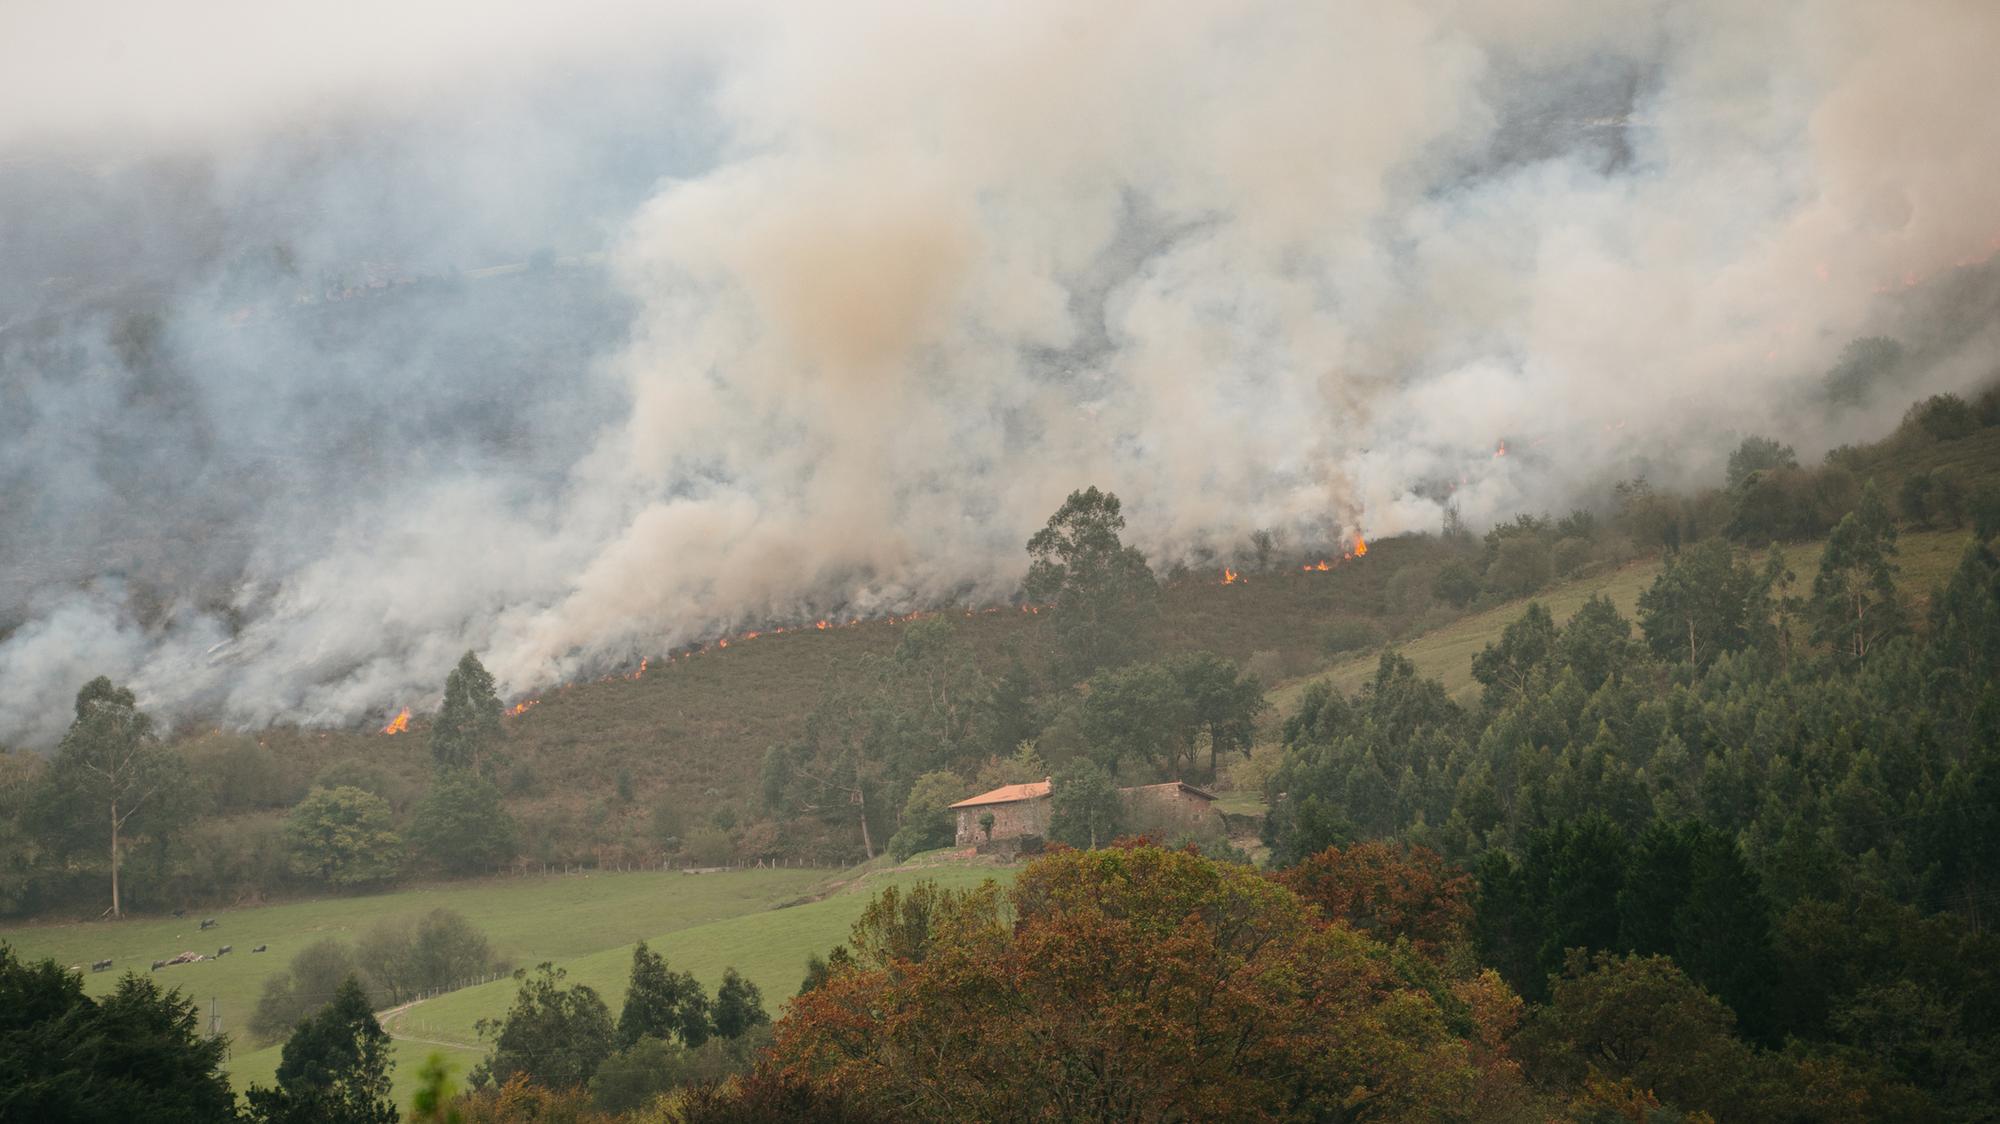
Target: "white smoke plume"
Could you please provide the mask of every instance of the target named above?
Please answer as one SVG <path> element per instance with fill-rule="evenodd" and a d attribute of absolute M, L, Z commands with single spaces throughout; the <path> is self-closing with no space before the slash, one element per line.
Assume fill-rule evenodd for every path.
<path fill-rule="evenodd" d="M 10 5 L 1 23 L 0 177 L 0 629 L 0 739 L 47 745 L 90 674 L 132 681 L 150 706 L 234 723 L 362 721 L 431 697 L 457 652 L 475 647 L 515 693 L 743 626 L 1010 596 L 1026 563 L 1021 545 L 1072 488 L 1093 482 L 1125 498 L 1133 537 L 1159 564 L 1224 556 L 1260 527 L 1305 546 L 1438 526 L 1445 483 L 1468 522 L 1601 500 L 1610 480 L 1642 470 L 1665 485 L 1704 482 L 1745 431 L 1783 436 L 1809 456 L 1884 424 L 1867 410 L 1831 417 L 1809 393 L 1849 340 L 1873 332 L 1932 340 L 1887 408 L 1990 377 L 2000 359 L 1993 323 L 1939 327 L 1905 294 L 1984 268 L 2000 247 L 2000 122 L 1988 104 L 2000 9 L 1987 0 L 1615 0 L 753 5 L 361 3 L 315 9 L 227 0 L 174 4 Z"/>

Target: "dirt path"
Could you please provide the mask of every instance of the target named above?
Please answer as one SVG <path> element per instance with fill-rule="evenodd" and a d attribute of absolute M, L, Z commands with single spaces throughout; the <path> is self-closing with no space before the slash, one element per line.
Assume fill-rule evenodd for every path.
<path fill-rule="evenodd" d="M 391 1039 L 458 1049 L 477 1051 L 482 1047 L 476 1044 L 422 1037 L 403 1032 L 403 1021 L 408 1012 L 425 1001 L 420 998 L 377 1013 L 376 1018 Z"/>

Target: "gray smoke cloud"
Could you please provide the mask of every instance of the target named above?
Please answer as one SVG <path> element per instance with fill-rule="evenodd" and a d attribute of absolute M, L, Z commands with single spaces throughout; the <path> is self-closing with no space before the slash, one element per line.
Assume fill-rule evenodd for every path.
<path fill-rule="evenodd" d="M 1939 320 L 1934 281 L 1981 275 L 2000 246 L 2000 127 L 1986 98 L 2000 10 L 1986 0 L 1775 0 L 955 5 L 353 4 L 318 10 L 223 0 L 176 6 L 100 1 L 9 7 L 1 26 L 0 145 L 0 739 L 47 745 L 84 678 L 110 673 L 163 712 L 239 724 L 360 722 L 431 698 L 459 650 L 478 648 L 509 692 L 523 692 L 738 627 L 1010 596 L 1025 565 L 1021 544 L 1072 487 L 1095 482 L 1126 498 L 1132 537 L 1160 564 L 1226 558 L 1251 530 L 1273 528 L 1302 548 L 1437 526 L 1448 501 L 1472 524 L 1597 498 L 1621 474 L 1703 483 L 1745 431 L 1784 436 L 1806 455 L 1880 430 L 1882 415 L 1809 405 L 1811 386 L 1856 335 L 1920 340 L 1890 410 L 1923 391 L 1972 387 L 2000 363 L 1990 302 Z"/>

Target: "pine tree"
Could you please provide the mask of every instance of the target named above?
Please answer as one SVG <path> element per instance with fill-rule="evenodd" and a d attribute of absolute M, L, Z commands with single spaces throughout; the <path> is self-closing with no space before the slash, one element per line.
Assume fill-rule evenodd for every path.
<path fill-rule="evenodd" d="M 1872 480 L 1864 489 L 1858 507 L 1843 518 L 1829 537 L 1813 587 L 1810 609 L 1813 626 L 1812 640 L 1859 664 L 1883 643 L 1904 631 L 1907 621 L 1895 584 L 1896 528 Z"/>
<path fill-rule="evenodd" d="M 725 970 L 724 979 L 716 995 L 713 1020 L 716 1033 L 725 1039 L 736 1039 L 753 1027 L 770 1021 L 762 1003 L 761 992 L 755 984 L 743 978 L 733 966 Z"/>
<path fill-rule="evenodd" d="M 494 681 L 473 652 L 467 651 L 447 679 L 443 704 L 431 729 L 431 751 L 440 767 L 493 769 L 494 755 L 501 736 L 503 709 L 495 691 Z"/>
<path fill-rule="evenodd" d="M 395 1124 L 399 1117 L 391 1092 L 389 1038 L 373 1014 L 360 983 L 350 976 L 340 987 L 332 1001 L 299 1025 L 284 1045 L 275 1089 L 254 1088 L 247 1094 L 254 1118 L 264 1124 Z"/>
<path fill-rule="evenodd" d="M 618 1046 L 627 1047 L 647 1036 L 664 1040 L 677 1037 L 688 1047 L 698 1047 L 710 1037 L 712 1031 L 707 996 L 691 973 L 670 971 L 664 957 L 641 942 L 635 948 L 627 993 L 618 1024 Z"/>

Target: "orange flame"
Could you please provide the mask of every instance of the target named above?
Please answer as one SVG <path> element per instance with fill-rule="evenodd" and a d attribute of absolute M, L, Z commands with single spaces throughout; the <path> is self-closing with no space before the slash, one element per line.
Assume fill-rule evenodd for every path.
<path fill-rule="evenodd" d="M 641 663 L 636 671 L 626 678 L 636 680 L 643 676 L 649 665 L 649 657 L 642 657 Z"/>
<path fill-rule="evenodd" d="M 1365 556 L 1368 552 L 1368 548 L 1364 538 L 1357 533 L 1353 549 L 1353 554 L 1357 557 Z"/>
<path fill-rule="evenodd" d="M 723 638 L 718 641 L 718 647 L 722 648 L 726 648 L 729 646 L 729 642 L 727 638 Z"/>
<path fill-rule="evenodd" d="M 1494 458 L 1501 458 L 1506 456 L 1508 451 L 1506 443 L 1504 439 L 1499 441 L 1496 452 L 1493 454 Z"/>
<path fill-rule="evenodd" d="M 508 709 L 506 713 L 509 716 L 517 716 L 538 704 L 539 699 L 527 699 Z"/>
<path fill-rule="evenodd" d="M 1333 567 L 1331 563 L 1328 559 L 1322 559 L 1315 563 L 1309 563 L 1302 566 L 1302 571 L 1313 572 L 1324 572 L 1329 570 Z"/>
<path fill-rule="evenodd" d="M 829 629 L 830 625 L 828 621 L 824 619 L 820 619 L 815 624 L 815 628 L 823 631 Z"/>
<path fill-rule="evenodd" d="M 1239 581 L 1239 575 L 1232 569 L 1225 567 L 1223 570 L 1222 584 L 1233 584 Z"/>
<path fill-rule="evenodd" d="M 384 734 L 394 735 L 405 731 L 408 727 L 410 716 L 410 710 L 405 706 L 380 732 Z"/>

